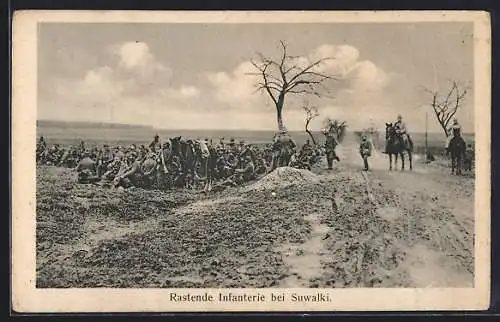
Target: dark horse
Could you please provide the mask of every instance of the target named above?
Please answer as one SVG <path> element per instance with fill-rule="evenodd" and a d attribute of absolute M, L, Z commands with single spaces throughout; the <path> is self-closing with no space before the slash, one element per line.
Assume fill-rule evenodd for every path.
<path fill-rule="evenodd" d="M 395 155 L 395 166 L 397 168 L 398 156 L 401 156 L 402 165 L 400 169 L 405 170 L 404 153 L 406 152 L 408 153 L 409 163 L 409 167 L 412 171 L 412 160 L 413 144 L 408 140 L 404 140 L 403 136 L 399 133 L 397 131 L 396 127 L 391 123 L 386 123 L 386 152 L 389 156 L 390 164 L 389 170 L 392 170 L 392 156 Z"/>
<path fill-rule="evenodd" d="M 456 173 L 458 175 L 462 174 L 462 165 L 465 158 L 466 144 L 464 140 L 461 136 L 454 136 L 450 141 L 446 150 L 446 153 L 451 155 L 452 165 L 452 174 Z"/>

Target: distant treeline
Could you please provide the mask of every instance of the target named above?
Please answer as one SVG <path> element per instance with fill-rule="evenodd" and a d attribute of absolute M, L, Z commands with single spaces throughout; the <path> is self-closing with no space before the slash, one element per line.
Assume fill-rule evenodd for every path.
<path fill-rule="evenodd" d="M 98 122 L 72 121 L 66 121 L 44 120 L 37 120 L 37 127 L 46 127 L 69 128 L 81 128 L 104 129 L 154 129 L 150 126 L 115 123 Z"/>

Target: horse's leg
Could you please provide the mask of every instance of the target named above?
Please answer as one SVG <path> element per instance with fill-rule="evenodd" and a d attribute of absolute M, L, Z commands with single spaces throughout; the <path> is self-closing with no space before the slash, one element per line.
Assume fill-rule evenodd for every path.
<path fill-rule="evenodd" d="M 410 172 L 412 169 L 412 151 L 408 150 L 409 166 Z"/>
<path fill-rule="evenodd" d="M 401 161 L 402 163 L 401 170 L 405 170 L 405 162 L 404 151 L 402 151 L 401 153 L 400 151 Z"/>
<path fill-rule="evenodd" d="M 389 158 L 390 164 L 389 170 L 392 171 L 392 154 L 388 153 L 389 154 Z"/>
<path fill-rule="evenodd" d="M 457 157 L 457 174 L 460 175 L 462 174 L 462 156 L 460 152 Z"/>
<path fill-rule="evenodd" d="M 397 153 L 395 153 L 395 162 L 394 167 L 397 172 L 397 167 L 399 154 Z"/>

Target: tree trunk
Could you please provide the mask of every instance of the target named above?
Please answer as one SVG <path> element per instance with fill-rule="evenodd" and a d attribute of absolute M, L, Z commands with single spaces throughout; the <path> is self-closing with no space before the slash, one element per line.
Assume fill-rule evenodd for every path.
<path fill-rule="evenodd" d="M 282 116 L 282 110 L 281 108 L 277 108 L 277 116 L 278 130 L 280 131 L 284 129 L 284 126 Z"/>
<path fill-rule="evenodd" d="M 280 131 L 285 129 L 283 122 L 282 113 L 283 106 L 284 102 L 284 93 L 280 93 L 276 106 L 277 112 L 277 116 L 278 128 Z"/>
<path fill-rule="evenodd" d="M 307 134 L 311 137 L 313 144 L 316 145 L 316 141 L 311 131 L 308 128 L 309 122 L 310 121 L 306 122 L 305 130 Z"/>

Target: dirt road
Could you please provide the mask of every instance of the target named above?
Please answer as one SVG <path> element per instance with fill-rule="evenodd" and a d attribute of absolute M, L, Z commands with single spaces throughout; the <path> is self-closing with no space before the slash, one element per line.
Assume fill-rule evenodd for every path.
<path fill-rule="evenodd" d="M 387 171 L 388 162 L 384 156 L 377 153 L 370 159 L 372 170 L 366 173 L 361 171 L 362 161 L 357 154 L 355 143 L 347 141 L 339 150 L 341 161 L 334 170 L 315 169 L 314 173 L 285 167 L 243 188 L 232 188 L 209 196 L 185 191 L 159 192 L 137 189 L 122 191 L 74 184 L 75 174 L 66 169 L 40 168 L 37 174 L 37 287 L 455 287 L 471 286 L 473 282 L 474 178 L 450 176 L 445 169 L 415 162 L 413 171 Z"/>
<path fill-rule="evenodd" d="M 370 205 L 365 208 L 367 216 L 375 216 L 385 221 L 379 235 L 390 234 L 391 246 L 396 248 L 398 253 L 403 256 L 392 271 L 377 272 L 381 267 L 369 269 L 368 274 L 388 277 L 387 281 L 391 286 L 394 275 L 402 286 L 423 287 L 473 287 L 474 265 L 473 261 L 474 201 L 474 179 L 470 176 L 459 177 L 450 175 L 448 169 L 433 165 L 423 164 L 416 155 L 412 172 L 406 159 L 406 171 L 401 170 L 399 161 L 398 168 L 388 172 L 389 161 L 387 156 L 375 150 L 370 160 L 370 172 L 361 171 L 362 161 L 352 140 L 348 140 L 345 145 L 338 147 L 338 153 L 343 161 L 337 165 L 336 171 L 332 174 L 327 170 L 318 170 L 320 174 L 327 177 L 343 175 L 349 177 L 355 182 L 365 185 L 364 193 Z M 282 284 L 288 287 L 316 286 L 311 281 L 324 279 L 326 269 L 330 267 L 345 269 L 344 265 L 338 265 L 333 252 L 327 250 L 332 248 L 330 241 L 332 232 L 340 222 L 327 226 L 313 214 L 308 217 L 312 227 L 311 238 L 303 244 L 288 248 L 287 263 L 293 268 L 294 276 Z M 357 253 L 354 272 L 363 272 L 363 255 Z M 352 193 L 347 189 L 336 198 L 338 204 L 343 205 L 345 197 L 352 198 Z M 338 237 L 334 247 L 342 248 L 346 240 Z M 369 280 L 364 286 L 373 286 L 373 280 Z M 377 278 L 377 282 L 384 286 L 384 281 Z M 333 265 L 324 265 L 333 261 Z"/>

